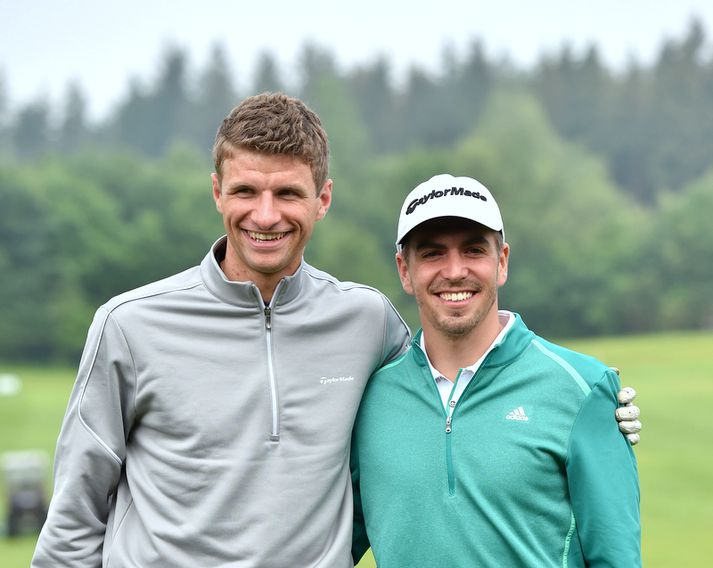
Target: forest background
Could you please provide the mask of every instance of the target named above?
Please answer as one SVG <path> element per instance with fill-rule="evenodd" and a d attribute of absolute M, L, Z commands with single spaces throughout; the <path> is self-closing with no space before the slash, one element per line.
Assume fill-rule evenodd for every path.
<path fill-rule="evenodd" d="M 65 102 L 57 107 L 40 97 L 10 109 L 7 80 L 0 76 L 0 360 L 76 364 L 94 310 L 113 295 L 197 264 L 223 229 L 210 195 L 211 147 L 219 121 L 246 95 L 276 89 L 304 99 L 320 115 L 330 137 L 334 201 L 328 217 L 318 224 L 305 258 L 342 279 L 370 283 L 386 293 L 414 328 L 417 324 L 415 307 L 400 289 L 393 261 L 396 220 L 403 197 L 419 182 L 440 171 L 475 177 L 490 188 L 501 204 L 512 249 L 510 279 L 501 294 L 501 306 L 520 312 L 529 326 L 547 337 L 575 337 L 713 328 L 713 70 L 713 52 L 702 22 L 694 19 L 683 36 L 662 41 L 656 60 L 646 66 L 633 61 L 617 72 L 605 66 L 595 45 L 577 54 L 567 46 L 524 70 L 501 58 L 491 60 L 477 38 L 463 56 L 445 49 L 437 72 L 413 65 L 400 85 L 394 82 L 388 55 L 343 70 L 327 47 L 307 42 L 299 48 L 296 66 L 286 72 L 269 51 L 260 54 L 250 80 L 231 74 L 224 48 L 217 43 L 207 66 L 195 69 L 186 51 L 175 45 L 163 52 L 151 81 L 132 80 L 126 96 L 101 120 L 89 119 L 87 96 L 77 84 L 67 84 Z"/>

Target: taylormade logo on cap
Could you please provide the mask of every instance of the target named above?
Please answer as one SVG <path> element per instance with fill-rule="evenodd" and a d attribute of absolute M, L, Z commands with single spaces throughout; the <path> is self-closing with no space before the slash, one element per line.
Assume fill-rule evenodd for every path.
<path fill-rule="evenodd" d="M 455 177 L 449 174 L 439 174 L 417 186 L 406 198 L 402 206 L 398 227 L 396 245 L 400 246 L 405 236 L 417 226 L 426 221 L 441 217 L 459 217 L 477 222 L 495 231 L 503 231 L 503 224 L 498 205 L 488 189 L 475 179 L 468 177 Z"/>
<path fill-rule="evenodd" d="M 429 199 L 439 198 L 450 195 L 452 196 L 463 195 L 480 199 L 487 202 L 487 198 L 479 192 L 472 192 L 462 187 L 456 187 L 455 186 L 442 190 L 433 190 L 428 194 L 419 199 L 415 199 L 409 203 L 405 213 L 407 215 L 411 215 L 418 205 L 426 203 Z"/>

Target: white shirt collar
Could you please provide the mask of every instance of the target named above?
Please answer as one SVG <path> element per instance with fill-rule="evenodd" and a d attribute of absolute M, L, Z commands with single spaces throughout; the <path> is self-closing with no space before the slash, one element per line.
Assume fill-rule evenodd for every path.
<path fill-rule="evenodd" d="M 471 376 L 475 374 L 482 362 L 488 354 L 494 348 L 501 343 L 503 339 L 515 322 L 515 318 L 511 311 L 504 310 L 498 310 L 499 321 L 503 327 L 499 333 L 485 352 L 480 358 L 471 365 L 463 368 L 463 371 L 468 371 L 468 375 Z M 431 362 L 426 351 L 424 336 L 422 332 L 420 339 L 420 346 L 425 356 L 434 380 L 446 377 L 436 369 Z"/>

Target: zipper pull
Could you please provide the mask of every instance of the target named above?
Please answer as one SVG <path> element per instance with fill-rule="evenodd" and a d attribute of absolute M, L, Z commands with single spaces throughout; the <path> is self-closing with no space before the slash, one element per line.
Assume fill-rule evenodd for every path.
<path fill-rule="evenodd" d="M 267 305 L 264 309 L 265 321 L 265 325 L 267 330 L 271 330 L 271 308 Z"/>
<path fill-rule="evenodd" d="M 452 429 L 451 428 L 451 423 L 452 419 L 450 415 L 448 415 L 446 421 L 446 433 L 450 433 Z"/>

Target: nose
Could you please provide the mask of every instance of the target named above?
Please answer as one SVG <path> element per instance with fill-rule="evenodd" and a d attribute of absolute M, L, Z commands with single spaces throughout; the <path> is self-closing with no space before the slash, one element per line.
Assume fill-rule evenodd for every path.
<path fill-rule="evenodd" d="M 460 254 L 456 251 L 448 251 L 443 260 L 443 265 L 441 271 L 442 276 L 450 280 L 458 280 L 463 279 L 467 276 L 468 270 L 467 266 Z"/>
<path fill-rule="evenodd" d="M 280 221 L 280 213 L 276 206 L 275 199 L 272 193 L 268 191 L 264 191 L 259 196 L 252 216 L 253 220 L 260 229 L 270 229 Z"/>

